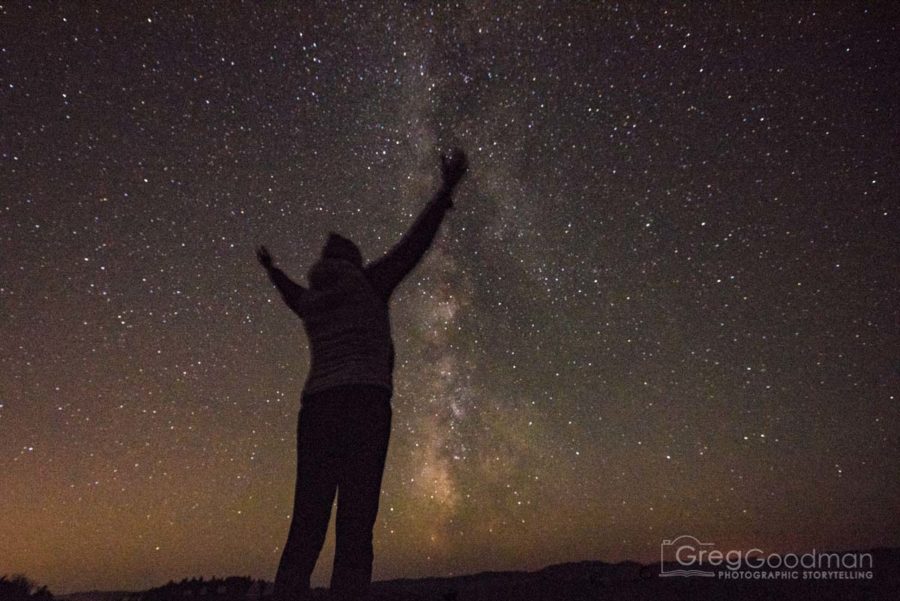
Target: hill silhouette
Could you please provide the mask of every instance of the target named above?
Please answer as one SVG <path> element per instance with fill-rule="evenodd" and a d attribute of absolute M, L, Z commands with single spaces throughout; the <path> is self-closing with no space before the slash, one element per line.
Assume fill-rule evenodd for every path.
<path fill-rule="evenodd" d="M 609 599 L 619 601 L 657 601 L 690 599 L 698 601 L 774 599 L 795 600 L 900 600 L 900 548 L 883 548 L 867 551 L 875 557 L 871 579 L 783 580 L 726 580 L 719 578 L 668 578 L 659 576 L 660 566 L 655 563 L 646 565 L 629 561 L 613 564 L 600 561 L 585 561 L 552 565 L 537 571 L 485 572 L 461 576 L 378 581 L 372 584 L 373 600 L 382 601 L 580 601 Z M 271 583 L 244 577 L 232 577 L 223 579 L 186 579 L 142 592 L 120 592 L 98 591 L 58 595 L 57 599 L 71 601 L 268 601 L 272 588 Z M 328 600 L 327 590 L 315 589 L 313 599 Z"/>

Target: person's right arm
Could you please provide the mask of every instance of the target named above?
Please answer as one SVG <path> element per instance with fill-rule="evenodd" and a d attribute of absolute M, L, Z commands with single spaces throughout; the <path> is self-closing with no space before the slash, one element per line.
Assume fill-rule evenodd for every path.
<path fill-rule="evenodd" d="M 389 297 L 395 288 L 416 266 L 430 247 L 448 210 L 453 207 L 452 196 L 456 187 L 468 169 L 467 159 L 463 151 L 455 151 L 450 157 L 442 156 L 442 185 L 398 243 L 384 256 L 366 267 L 365 272 L 370 282 L 385 298 Z"/>

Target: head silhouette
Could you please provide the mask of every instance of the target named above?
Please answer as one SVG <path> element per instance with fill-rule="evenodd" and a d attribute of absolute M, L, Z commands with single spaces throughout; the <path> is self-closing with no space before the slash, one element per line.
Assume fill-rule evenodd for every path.
<path fill-rule="evenodd" d="M 330 232 L 328 237 L 322 249 L 321 255 L 322 259 L 337 259 L 347 261 L 360 268 L 362 267 L 363 260 L 361 252 L 357 245 L 352 241 L 334 232 Z"/>

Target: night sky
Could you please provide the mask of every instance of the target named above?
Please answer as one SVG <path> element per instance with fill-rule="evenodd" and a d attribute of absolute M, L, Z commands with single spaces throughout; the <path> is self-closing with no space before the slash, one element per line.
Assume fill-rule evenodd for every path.
<path fill-rule="evenodd" d="M 375 579 L 535 567 L 581 559 L 653 561 L 662 539 L 687 534 L 731 548 L 804 551 L 900 545 L 900 440 L 898 179 L 900 18 L 895 3 L 847 7 L 801 3 L 624 5 L 505 3 L 404 4 L 288 3 L 265 7 L 231 2 L 157 8 L 130 3 L 29 5 L 15 2 L 0 10 L 0 573 L 22 572 L 57 593 L 89 589 L 141 589 L 184 577 L 242 575 L 273 579 L 290 521 L 294 486 L 296 418 L 309 355 L 301 323 L 282 302 L 253 255 L 263 242 L 286 272 L 302 283 L 330 229 L 355 239 L 371 261 L 396 242 L 439 184 L 438 153 L 458 145 L 469 152 L 471 168 L 434 248 L 392 299 L 396 356 L 393 430 L 375 535 Z M 314 580 L 321 585 L 331 572 L 331 533 Z"/>

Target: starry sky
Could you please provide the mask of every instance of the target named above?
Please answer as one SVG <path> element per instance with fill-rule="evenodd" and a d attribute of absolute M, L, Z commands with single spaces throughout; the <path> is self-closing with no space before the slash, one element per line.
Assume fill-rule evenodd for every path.
<path fill-rule="evenodd" d="M 23 572 L 57 593 L 90 589 L 141 589 L 184 577 L 240 574 L 272 579 L 289 526 L 294 483 L 296 418 L 309 355 L 300 322 L 283 304 L 254 258 L 254 246 L 265 242 L 284 271 L 302 282 L 330 229 L 350 236 L 374 260 L 396 242 L 439 184 L 439 151 L 461 145 L 472 166 L 431 254 L 393 296 L 393 329 L 397 352 L 393 430 L 376 529 L 375 579 L 518 569 L 581 559 L 653 561 L 661 540 L 686 533 L 731 548 L 802 551 L 900 544 L 900 463 L 898 254 L 898 9 L 891 3 L 846 6 L 802 3 L 393 3 L 172 3 L 14 4 L 0 6 L 0 573 Z M 327 582 L 334 542 L 330 534 L 314 581 Z"/>

